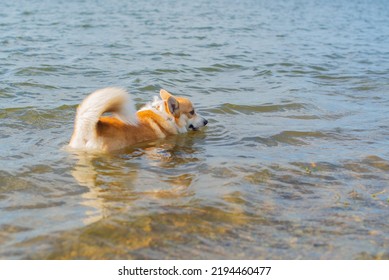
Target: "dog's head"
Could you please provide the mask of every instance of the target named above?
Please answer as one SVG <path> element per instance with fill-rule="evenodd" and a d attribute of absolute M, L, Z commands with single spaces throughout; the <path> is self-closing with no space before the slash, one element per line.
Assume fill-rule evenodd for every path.
<path fill-rule="evenodd" d="M 178 97 L 174 96 L 162 88 L 160 91 L 160 96 L 166 105 L 165 105 L 167 113 L 171 114 L 173 116 L 178 127 L 183 129 L 184 128 L 187 130 L 197 130 L 201 127 L 205 126 L 209 122 L 205 118 L 201 117 L 195 110 L 192 103 L 189 99 L 182 97 Z"/>

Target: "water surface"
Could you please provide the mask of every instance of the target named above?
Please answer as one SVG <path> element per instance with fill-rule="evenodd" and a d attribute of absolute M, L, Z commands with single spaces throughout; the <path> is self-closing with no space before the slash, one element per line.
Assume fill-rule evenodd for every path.
<path fill-rule="evenodd" d="M 389 7 L 385 1 L 191 1 L 4 1 L 0 8 L 0 259 L 359 259 L 389 259 L 388 215 L 389 207 Z M 192 99 L 198 111 L 210 121 L 204 130 L 139 145 L 110 155 L 67 152 L 65 147 L 71 135 L 76 107 L 87 94 L 98 88 L 117 85 L 129 89 L 138 107 L 151 100 L 161 87 Z"/>

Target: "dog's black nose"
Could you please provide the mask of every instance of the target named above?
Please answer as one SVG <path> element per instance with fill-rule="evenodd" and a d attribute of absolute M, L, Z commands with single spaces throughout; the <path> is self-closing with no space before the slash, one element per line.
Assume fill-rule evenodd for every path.
<path fill-rule="evenodd" d="M 206 124 L 207 125 L 208 122 L 205 118 L 203 122 L 205 127 Z"/>

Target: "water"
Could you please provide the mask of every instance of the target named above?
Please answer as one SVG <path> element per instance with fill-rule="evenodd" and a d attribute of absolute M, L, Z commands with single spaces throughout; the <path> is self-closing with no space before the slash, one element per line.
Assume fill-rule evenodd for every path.
<path fill-rule="evenodd" d="M 226 259 L 389 259 L 388 215 L 389 205 L 389 9 L 386 1 L 178 1 L 1 1 L 0 14 L 0 259 Z M 111 155 L 71 153 L 64 149 L 71 135 L 76 106 L 87 94 L 98 88 L 115 85 L 127 88 L 139 106 L 151 100 L 160 88 L 192 98 L 198 111 L 210 121 L 204 130 L 139 145 Z"/>

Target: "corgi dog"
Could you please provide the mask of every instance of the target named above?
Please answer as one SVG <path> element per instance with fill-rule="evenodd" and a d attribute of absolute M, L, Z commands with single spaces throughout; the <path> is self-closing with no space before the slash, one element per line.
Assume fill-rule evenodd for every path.
<path fill-rule="evenodd" d="M 122 149 L 138 143 L 187 132 L 189 130 L 197 130 L 209 123 L 206 119 L 197 114 L 191 101 L 187 98 L 174 96 L 165 90 L 161 89 L 160 94 L 161 99 L 155 96 L 154 101 L 137 111 L 129 95 L 124 89 L 111 87 L 98 90 L 94 92 L 84 99 L 77 109 L 73 134 L 69 144 L 70 148 L 75 149 L 92 150 L 106 152 Z M 104 113 L 112 113 L 112 116 L 103 116 Z"/>

